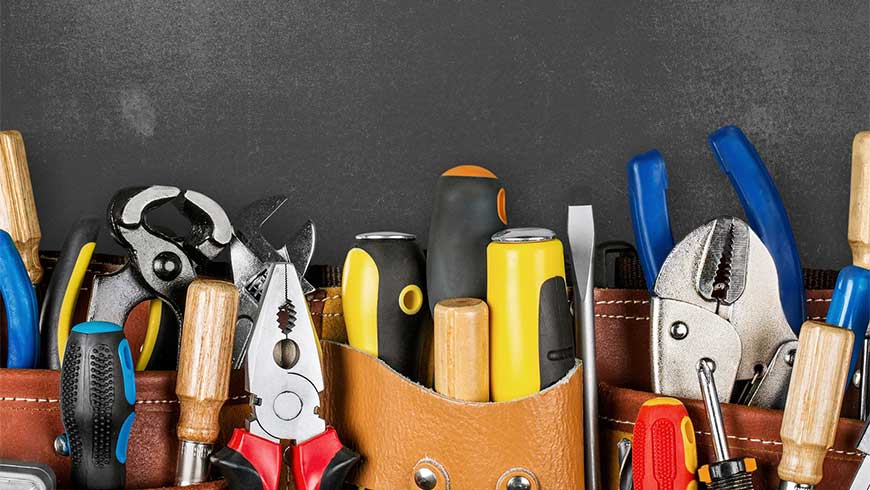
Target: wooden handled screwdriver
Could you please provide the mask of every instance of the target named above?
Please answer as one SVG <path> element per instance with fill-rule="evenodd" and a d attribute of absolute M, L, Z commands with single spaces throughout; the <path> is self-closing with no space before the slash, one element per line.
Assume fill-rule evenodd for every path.
<path fill-rule="evenodd" d="M 207 481 L 209 456 L 213 445 L 219 434 L 219 417 L 221 408 L 227 399 L 232 359 L 233 340 L 239 299 L 239 292 L 235 286 L 226 282 L 207 279 L 196 279 L 188 287 L 176 386 L 176 393 L 180 403 L 180 414 L 177 430 L 179 445 L 176 476 L 176 484 L 181 487 Z"/>
<path fill-rule="evenodd" d="M 850 304 L 840 307 L 833 302 L 826 322 L 841 325 L 852 319 L 852 329 L 857 332 L 853 352 L 850 373 L 854 372 L 859 358 L 863 352 L 863 363 L 861 367 L 860 390 L 860 419 L 866 421 L 870 407 L 870 382 L 865 375 L 870 369 L 870 344 L 866 337 L 867 324 L 870 319 L 870 305 L 867 300 L 868 289 L 853 286 L 870 283 L 870 130 L 857 133 L 853 141 L 848 238 L 852 254 L 853 267 L 844 269 L 839 275 L 844 279 L 851 278 L 849 282 L 850 290 L 861 291 L 864 295 L 858 295 Z M 847 297 L 844 302 L 851 298 Z"/>
<path fill-rule="evenodd" d="M 848 329 L 814 321 L 807 321 L 802 326 L 780 433 L 783 443 L 782 458 L 778 467 L 781 490 L 806 490 L 814 488 L 822 479 L 822 467 L 827 451 L 833 445 L 845 389 L 854 338 L 854 333 Z"/>
<path fill-rule="evenodd" d="M 488 402 L 490 398 L 489 345 L 489 309 L 484 301 L 474 298 L 457 298 L 443 300 L 437 303 L 434 309 L 434 336 L 435 388 L 439 393 L 460 400 L 479 402 Z"/>
<path fill-rule="evenodd" d="M 41 280 L 43 273 L 39 258 L 39 247 L 41 235 L 23 139 L 19 131 L 0 131 L 0 229 L 6 230 L 12 237 L 28 272 L 32 284 L 37 285 Z"/>

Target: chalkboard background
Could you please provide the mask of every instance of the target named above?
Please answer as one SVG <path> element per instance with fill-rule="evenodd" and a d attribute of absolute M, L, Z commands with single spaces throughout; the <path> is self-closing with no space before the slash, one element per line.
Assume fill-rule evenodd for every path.
<path fill-rule="evenodd" d="M 0 126 L 24 133 L 46 249 L 57 249 L 76 216 L 103 212 L 115 188 L 158 183 L 199 190 L 216 199 L 232 214 L 253 199 L 278 192 L 290 195 L 289 208 L 269 228 L 270 237 L 279 241 L 310 216 L 319 226 L 320 239 L 315 262 L 340 263 L 356 232 L 386 229 L 415 232 L 425 244 L 434 183 L 441 170 L 459 163 L 482 162 L 505 180 L 510 224 L 549 226 L 564 236 L 567 204 L 594 204 L 599 239 L 632 239 L 626 194 L 625 162 L 635 153 L 658 147 L 668 159 L 671 209 L 677 237 L 717 214 L 741 212 L 734 194 L 709 153 L 705 135 L 726 123 L 742 126 L 765 159 L 787 205 L 805 266 L 837 269 L 850 259 L 846 236 L 851 139 L 856 131 L 870 128 L 870 2 L 706 1 L 339 1 L 55 1 L 3 0 L 0 6 Z M 113 251 L 110 238 L 102 237 L 101 249 Z"/>

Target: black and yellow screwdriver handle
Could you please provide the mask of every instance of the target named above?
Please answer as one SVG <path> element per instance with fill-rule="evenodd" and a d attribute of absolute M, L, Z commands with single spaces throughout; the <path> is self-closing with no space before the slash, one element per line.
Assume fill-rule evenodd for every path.
<path fill-rule="evenodd" d="M 425 301 L 425 262 L 414 235 L 394 232 L 377 232 L 357 235 L 355 247 L 347 253 L 342 275 L 342 305 L 350 345 L 383 360 L 394 369 L 413 380 L 417 379 L 426 318 Z"/>
<path fill-rule="evenodd" d="M 430 312 L 434 311 L 435 306 L 440 300 L 461 297 L 484 298 L 486 293 L 486 248 L 493 234 L 503 229 L 507 224 L 505 190 L 497 176 L 487 169 L 476 165 L 462 165 L 447 170 L 440 176 L 437 184 L 428 238 L 427 257 L 427 289 Z"/>
<path fill-rule="evenodd" d="M 531 395 L 555 383 L 574 367 L 574 342 L 573 325 L 568 303 L 563 245 L 550 230 L 538 228 L 513 228 L 495 234 L 487 250 L 487 300 L 490 310 L 490 372 L 492 401 L 507 401 Z"/>
<path fill-rule="evenodd" d="M 56 370 L 60 368 L 72 324 L 74 310 L 85 276 L 89 264 L 93 255 L 100 228 L 100 220 L 96 218 L 82 218 L 76 222 L 66 238 L 57 263 L 52 273 L 45 295 L 40 315 L 40 323 L 42 355 L 47 368 Z"/>

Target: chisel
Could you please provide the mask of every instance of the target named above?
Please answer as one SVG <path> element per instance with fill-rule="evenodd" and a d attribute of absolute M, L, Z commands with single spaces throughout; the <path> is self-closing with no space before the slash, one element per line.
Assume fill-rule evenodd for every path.
<path fill-rule="evenodd" d="M 427 262 L 427 289 L 430 311 L 434 311 L 435 306 L 441 299 L 464 297 L 483 298 L 486 293 L 486 250 L 492 235 L 505 227 L 507 223 L 505 190 L 497 176 L 487 169 L 476 165 L 461 165 L 443 172 L 437 183 L 428 239 Z"/>
<path fill-rule="evenodd" d="M 490 359 L 491 397 L 493 401 L 507 401 L 534 394 L 560 380 L 575 364 L 574 332 L 568 303 L 563 246 L 552 231 L 541 228 L 513 228 L 495 234 L 487 250 L 487 300 L 490 310 Z"/>
<path fill-rule="evenodd" d="M 83 490 L 124 489 L 126 479 L 125 470 L 128 442 L 135 415 L 136 390 L 132 357 L 129 344 L 120 325 L 107 322 L 92 321 L 79 324 L 72 329 L 66 347 L 65 358 L 60 377 L 60 411 L 65 432 L 55 440 L 55 449 L 58 454 L 71 456 L 72 481 L 74 488 Z"/>
<path fill-rule="evenodd" d="M 444 395 L 460 400 L 480 402 L 488 402 L 490 397 L 489 344 L 489 317 L 488 306 L 484 301 L 474 298 L 456 298 L 443 300 L 434 307 L 434 338 L 435 390 Z"/>
<path fill-rule="evenodd" d="M 810 490 L 822 480 L 822 466 L 828 450 L 834 441 L 845 389 L 854 335 L 849 329 L 814 321 L 806 321 L 802 326 L 780 432 L 782 443 L 782 457 L 778 467 L 781 490 Z"/>
<path fill-rule="evenodd" d="M 586 442 L 584 449 L 586 486 L 587 490 L 593 490 L 601 487 L 599 458 L 597 377 L 593 293 L 593 259 L 595 252 L 595 232 L 592 206 L 568 206 L 568 234 L 572 261 L 574 284 L 574 313 L 575 329 L 574 336 L 577 353 L 583 362 L 584 400 L 584 437 Z"/>
<path fill-rule="evenodd" d="M 633 486 L 635 490 L 695 490 L 698 485 L 694 475 L 697 468 L 697 450 L 693 424 L 684 405 L 677 398 L 659 397 L 648 400 L 641 406 L 635 424 L 632 445 L 632 466 Z"/>
<path fill-rule="evenodd" d="M 19 131 L 12 130 L 8 131 L 0 131 L 0 228 L 10 233 L 25 265 L 32 284 L 37 285 L 41 280 L 43 272 L 39 257 L 39 248 L 41 233 L 22 135 Z"/>
<path fill-rule="evenodd" d="M 239 291 L 232 283 L 208 279 L 196 279 L 188 286 L 176 385 L 176 393 L 180 403 L 180 413 L 177 429 L 179 444 L 175 483 L 179 486 L 193 485 L 208 480 L 209 456 L 220 431 L 219 418 L 221 408 L 227 399 L 232 359 L 233 340 L 239 300 Z"/>
<path fill-rule="evenodd" d="M 342 276 L 342 304 L 349 344 L 354 347 L 384 360 L 389 366 L 412 380 L 417 380 L 424 334 L 423 326 L 427 311 L 424 307 L 425 268 L 423 255 L 416 243 L 414 235 L 396 232 L 375 232 L 356 235 L 356 243 L 346 256 Z"/>

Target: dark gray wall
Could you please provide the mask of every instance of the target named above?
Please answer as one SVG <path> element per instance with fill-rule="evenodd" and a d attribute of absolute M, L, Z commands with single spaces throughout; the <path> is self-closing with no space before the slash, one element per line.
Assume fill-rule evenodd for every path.
<path fill-rule="evenodd" d="M 285 214 L 288 230 L 307 216 L 318 222 L 321 240 L 315 261 L 339 263 L 355 232 L 387 228 L 415 232 L 425 240 L 434 181 L 441 170 L 458 163 L 483 162 L 507 182 L 511 224 L 549 226 L 563 233 L 568 203 L 594 203 L 600 239 L 631 239 L 623 168 L 630 155 L 656 147 L 668 157 L 672 211 L 678 236 L 715 214 L 740 212 L 736 198 L 706 149 L 705 134 L 726 123 L 742 125 L 765 159 L 788 207 L 806 266 L 837 268 L 850 258 L 845 237 L 851 139 L 856 131 L 870 128 L 870 7 L 867 0 L 847 2 L 756 1 L 714 2 L 675 0 L 656 2 L 570 0 L 549 2 L 417 1 L 313 2 L 287 1 L 55 1 L 3 0 L 0 4 L 0 127 L 20 129 L 25 135 L 46 248 L 58 248 L 69 225 L 81 213 L 101 213 L 115 188 L 160 182 L 203 191 L 234 212 L 249 200 L 268 194 L 289 193 L 292 209 Z"/>

